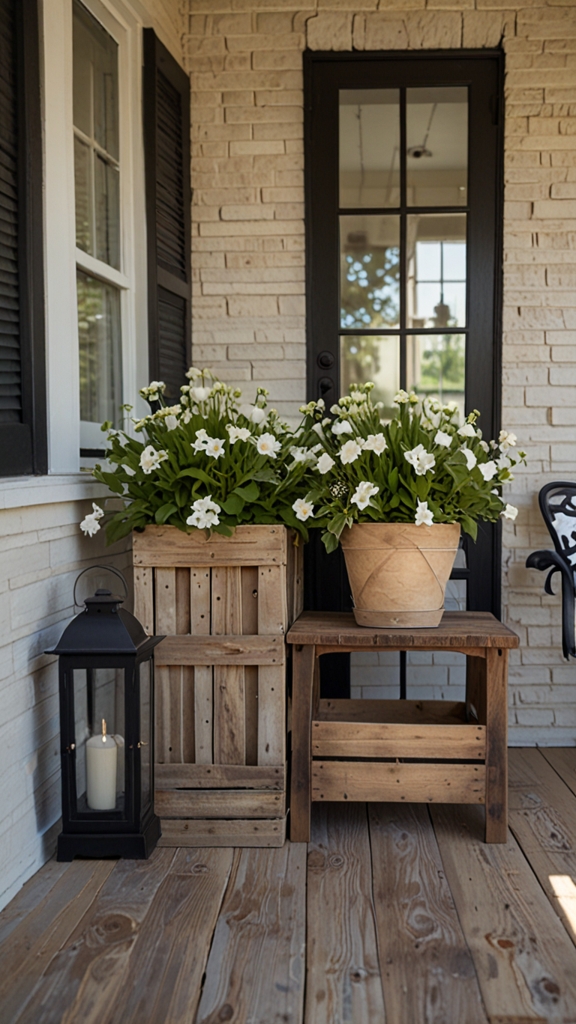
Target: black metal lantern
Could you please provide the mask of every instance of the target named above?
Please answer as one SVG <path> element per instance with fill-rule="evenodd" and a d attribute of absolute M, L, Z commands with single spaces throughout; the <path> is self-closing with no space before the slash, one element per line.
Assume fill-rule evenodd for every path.
<path fill-rule="evenodd" d="M 63 829 L 58 838 L 58 861 L 71 861 L 75 856 L 147 858 L 160 836 L 160 819 L 154 814 L 153 799 L 154 700 L 153 651 L 163 637 L 148 637 L 137 619 L 121 607 L 127 592 L 124 576 L 111 567 L 92 567 L 113 572 L 122 579 L 126 592 L 123 599 L 102 588 L 85 600 L 83 611 L 68 625 L 56 647 L 47 652 L 59 655 L 59 675 Z"/>

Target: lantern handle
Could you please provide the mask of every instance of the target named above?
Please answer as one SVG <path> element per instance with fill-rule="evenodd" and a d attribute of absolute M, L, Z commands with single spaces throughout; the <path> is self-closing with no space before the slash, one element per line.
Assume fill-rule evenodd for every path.
<path fill-rule="evenodd" d="M 103 569 L 116 575 L 122 582 L 124 586 L 124 594 L 123 601 L 127 599 L 128 595 L 128 586 L 125 578 L 121 571 L 110 565 L 94 565 L 88 567 L 81 572 L 76 579 L 74 586 L 73 595 L 74 607 L 82 607 L 82 605 L 76 601 L 77 586 L 80 579 L 84 574 L 97 569 Z"/>

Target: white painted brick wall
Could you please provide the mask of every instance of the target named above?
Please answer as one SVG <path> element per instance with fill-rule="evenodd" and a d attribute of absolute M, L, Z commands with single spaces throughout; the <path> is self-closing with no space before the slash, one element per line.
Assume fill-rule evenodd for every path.
<path fill-rule="evenodd" d="M 129 540 L 106 549 L 102 533 L 89 540 L 82 535 L 77 524 L 91 508 L 91 502 L 71 501 L 0 510 L 0 699 L 2 710 L 0 726 L 0 776 L 3 794 L 0 803 L 0 908 L 13 896 L 28 877 L 53 855 L 61 810 L 58 686 L 56 660 L 42 652 L 55 644 L 74 612 L 72 595 L 75 578 L 83 568 L 96 563 L 112 564 L 127 572 L 131 583 L 131 554 Z"/>
<path fill-rule="evenodd" d="M 302 49 L 422 49 L 503 46 L 506 54 L 505 261 L 503 361 L 503 424 L 517 432 L 529 456 L 529 469 L 519 472 L 508 499 L 521 507 L 517 522 L 504 528 L 504 618 L 521 636 L 522 648 L 513 655 L 510 678 L 511 743 L 570 744 L 576 743 L 576 669 L 562 661 L 559 600 L 542 595 L 542 574 L 524 569 L 526 554 L 549 543 L 537 506 L 537 491 L 547 480 L 576 476 L 576 27 L 575 0 L 272 0 L 189 0 L 184 3 L 185 27 L 183 46 L 193 88 L 193 178 L 194 358 L 244 386 L 266 384 L 277 407 L 291 417 L 305 394 L 304 238 Z M 434 664 L 409 667 L 409 692 L 416 696 L 462 691 L 462 667 Z M 394 666 L 373 663 L 362 667 L 362 695 L 395 695 Z"/>

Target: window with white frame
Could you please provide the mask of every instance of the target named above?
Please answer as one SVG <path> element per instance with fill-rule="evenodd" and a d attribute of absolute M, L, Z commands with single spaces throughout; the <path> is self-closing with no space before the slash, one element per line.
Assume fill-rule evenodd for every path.
<path fill-rule="evenodd" d="M 122 173 L 119 122 L 119 44 L 79 0 L 73 1 L 73 111 L 77 292 L 81 437 L 81 454 L 92 455 L 102 448 L 101 424 L 105 419 L 117 425 L 123 393 L 122 368 L 122 292 L 129 284 L 122 272 L 121 192 L 120 177 Z"/>

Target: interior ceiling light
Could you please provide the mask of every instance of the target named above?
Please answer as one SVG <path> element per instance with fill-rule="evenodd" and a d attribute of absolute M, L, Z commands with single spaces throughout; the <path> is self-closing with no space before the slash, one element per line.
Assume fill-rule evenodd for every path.
<path fill-rule="evenodd" d="M 427 143 L 434 115 L 437 107 L 437 103 L 433 103 L 432 109 L 424 138 L 422 144 L 411 147 L 407 150 L 407 155 L 413 158 L 419 159 L 423 157 L 432 157 L 433 155 L 432 151 L 427 148 Z"/>

